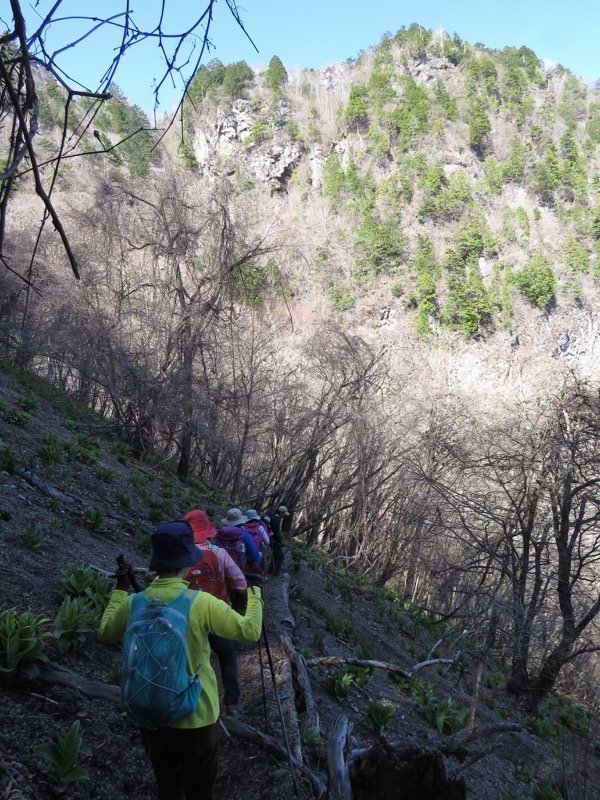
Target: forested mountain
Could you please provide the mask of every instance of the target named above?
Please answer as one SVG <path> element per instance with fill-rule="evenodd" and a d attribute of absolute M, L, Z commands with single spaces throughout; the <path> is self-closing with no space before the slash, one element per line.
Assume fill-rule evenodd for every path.
<path fill-rule="evenodd" d="M 75 281 L 59 235 L 48 223 L 39 234 L 40 213 L 26 172 L 13 185 L 6 221 L 0 312 L 0 352 L 93 408 L 139 457 L 201 484 L 204 490 L 231 503 L 265 508 L 280 500 L 294 510 L 294 533 L 357 575 L 446 614 L 484 621 L 493 612 L 498 646 L 510 663 L 510 686 L 535 708 L 563 676 L 586 698 L 597 677 L 600 535 L 600 395 L 598 389 L 600 242 L 600 95 L 560 66 L 548 68 L 527 47 L 492 50 L 413 24 L 345 63 L 289 74 L 277 56 L 258 74 L 243 62 L 227 65 L 214 61 L 199 68 L 179 116 L 150 131 L 142 111 L 131 107 L 117 90 L 109 102 L 74 101 L 63 117 L 61 88 L 39 74 L 40 118 L 35 145 L 48 162 L 65 145 L 52 194 L 82 276 Z"/>

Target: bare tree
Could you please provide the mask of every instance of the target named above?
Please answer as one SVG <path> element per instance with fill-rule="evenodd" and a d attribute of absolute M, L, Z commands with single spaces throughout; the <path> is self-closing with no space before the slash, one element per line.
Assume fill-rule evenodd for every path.
<path fill-rule="evenodd" d="M 35 7 L 40 19 L 33 31 L 27 31 L 21 0 L 10 0 L 12 20 L 2 20 L 7 30 L 0 37 L 0 130 L 4 140 L 1 144 L 4 166 L 0 173 L 0 259 L 6 268 L 13 269 L 4 248 L 7 215 L 12 191 L 18 178 L 30 175 L 44 209 L 41 230 L 49 219 L 59 235 L 74 275 L 80 277 L 79 261 L 52 197 L 60 165 L 65 158 L 106 152 L 105 146 L 87 152 L 79 147 L 104 101 L 111 99 L 111 86 L 125 57 L 142 43 L 155 42 L 164 63 L 163 71 L 155 79 L 155 108 L 158 107 L 160 93 L 167 82 L 180 85 L 182 99 L 205 54 L 211 49 L 210 32 L 216 0 L 206 0 L 185 27 L 174 32 L 167 29 L 166 12 L 170 3 L 164 2 L 157 8 L 156 19 L 146 28 L 128 0 L 123 0 L 121 12 L 108 16 L 100 3 L 75 16 L 63 15 L 63 0 L 55 0 L 45 13 Z M 64 119 L 62 135 L 56 151 L 44 165 L 40 162 L 36 140 L 39 122 L 38 86 L 42 70 L 52 76 L 64 88 Z M 61 67 L 61 57 L 68 51 L 85 52 L 91 37 L 103 28 L 118 32 L 115 51 L 107 53 L 107 66 L 97 88 L 93 91 L 83 88 L 81 76 L 67 74 Z M 90 103 L 73 139 L 68 136 L 69 111 L 77 98 L 86 98 Z M 244 29 L 235 0 L 224 1 L 240 28 Z M 71 39 L 74 21 L 80 29 L 76 39 Z M 50 39 L 58 43 L 52 51 L 45 43 Z M 31 264 L 36 259 L 37 243 L 31 255 Z"/>
<path fill-rule="evenodd" d="M 524 414 L 487 428 L 476 425 L 458 427 L 450 422 L 446 440 L 444 473 L 435 478 L 426 475 L 441 504 L 439 525 L 452 539 L 456 548 L 453 575 L 469 590 L 491 595 L 497 590 L 510 619 L 509 643 L 511 659 L 510 689 L 523 694 L 534 709 L 554 686 L 563 666 L 582 654 L 598 648 L 591 632 L 600 609 L 600 505 L 596 491 L 600 478 L 600 398 L 597 391 L 577 385 L 568 387 L 533 416 Z"/>

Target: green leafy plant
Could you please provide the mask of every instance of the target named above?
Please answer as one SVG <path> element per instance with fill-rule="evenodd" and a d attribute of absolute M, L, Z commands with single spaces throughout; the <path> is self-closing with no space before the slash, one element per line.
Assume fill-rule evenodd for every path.
<path fill-rule="evenodd" d="M 116 504 L 119 509 L 124 511 L 129 509 L 131 505 L 131 499 L 129 495 L 125 493 L 120 491 L 115 491 L 115 500 Z"/>
<path fill-rule="evenodd" d="M 302 725 L 300 731 L 300 736 L 302 744 L 306 746 L 315 746 L 322 745 L 324 741 L 318 726 L 311 726 L 306 719 Z"/>
<path fill-rule="evenodd" d="M 326 618 L 326 630 L 334 636 L 346 636 L 351 639 L 356 639 L 356 632 L 352 624 L 345 620 L 338 620 L 328 616 Z"/>
<path fill-rule="evenodd" d="M 462 712 L 451 697 L 441 699 L 433 694 L 426 694 L 416 696 L 416 705 L 430 724 L 437 728 L 440 733 L 447 734 L 453 734 L 463 729 L 466 725 L 468 718 L 468 713 Z"/>
<path fill-rule="evenodd" d="M 312 651 L 309 645 L 305 644 L 301 646 L 299 651 L 303 658 L 307 660 L 311 658 L 312 656 Z"/>
<path fill-rule="evenodd" d="M 69 565 L 62 573 L 62 587 L 66 597 L 77 598 L 82 598 L 88 602 L 91 611 L 104 611 L 109 601 L 113 586 L 112 582 L 107 576 L 81 564 L 74 563 Z"/>
<path fill-rule="evenodd" d="M 40 523 L 28 523 L 25 528 L 24 541 L 27 548 L 34 551 L 40 547 L 47 534 L 47 532 Z"/>
<path fill-rule="evenodd" d="M 96 471 L 96 475 L 98 479 L 104 482 L 109 483 L 113 481 L 114 477 L 114 472 L 111 468 L 100 466 Z"/>
<path fill-rule="evenodd" d="M 534 800 L 563 800 L 563 795 L 557 790 L 547 785 L 543 786 L 535 785 L 533 791 L 533 796 Z"/>
<path fill-rule="evenodd" d="M 67 733 L 63 736 L 55 733 L 56 742 L 43 743 L 35 748 L 35 752 L 52 765 L 54 778 L 61 784 L 70 784 L 89 781 L 88 772 L 81 766 L 76 764 L 80 757 L 91 755 L 91 751 L 82 746 L 83 737 L 80 731 L 80 720 L 75 720 Z"/>
<path fill-rule="evenodd" d="M 537 735 L 543 738 L 550 738 L 555 736 L 557 732 L 557 728 L 553 721 L 544 713 L 538 713 L 538 716 L 528 716 L 526 719 L 526 725 L 528 729 Z"/>
<path fill-rule="evenodd" d="M 93 531 L 98 531 L 106 518 L 102 509 L 97 507 L 87 508 L 83 515 L 83 521 L 86 526 Z"/>
<path fill-rule="evenodd" d="M 8 423 L 19 426 L 22 426 L 28 423 L 32 418 L 31 414 L 13 407 L 4 401 L 0 399 L 0 414 L 5 418 Z"/>
<path fill-rule="evenodd" d="M 40 448 L 38 454 L 42 461 L 48 465 L 53 465 L 62 464 L 64 459 L 64 448 L 65 440 L 61 439 L 55 432 L 49 431 L 44 437 Z"/>
<path fill-rule="evenodd" d="M 110 667 L 107 678 L 107 682 L 112 685 L 115 685 L 119 686 L 121 683 L 121 667 L 119 662 L 113 661 Z"/>
<path fill-rule="evenodd" d="M 14 608 L 0 611 L 0 676 L 3 680 L 10 681 L 15 679 L 21 672 L 33 678 L 39 673 L 40 663 L 49 660 L 44 652 L 44 639 L 50 636 L 50 632 L 43 632 L 38 629 L 49 620 L 40 616 L 34 616 L 28 611 L 19 615 Z"/>
<path fill-rule="evenodd" d="M 38 402 L 34 397 L 30 396 L 22 396 L 18 398 L 17 405 L 22 409 L 27 412 L 32 414 L 36 412 L 38 408 Z"/>
<path fill-rule="evenodd" d="M 81 597 L 64 598 L 55 619 L 55 628 L 53 635 L 57 640 L 59 648 L 63 653 L 85 642 L 87 634 L 94 632 L 94 612 L 85 598 Z"/>
<path fill-rule="evenodd" d="M 9 446 L 0 447 L 0 471 L 4 471 L 10 474 L 14 472 L 17 460 L 16 452 Z"/>
<path fill-rule="evenodd" d="M 129 446 L 123 442 L 117 441 L 115 442 L 110 442 L 108 446 L 108 451 L 116 456 L 118 463 L 126 464 L 131 456 L 131 450 Z"/>
<path fill-rule="evenodd" d="M 371 700 L 368 705 L 367 712 L 367 716 L 375 729 L 381 736 L 385 735 L 392 727 L 397 714 L 396 710 L 393 706 L 377 701 Z"/>
<path fill-rule="evenodd" d="M 326 677 L 324 684 L 327 691 L 339 700 L 346 698 L 354 681 L 353 675 L 349 672 L 343 673 L 339 670 L 335 670 Z"/>

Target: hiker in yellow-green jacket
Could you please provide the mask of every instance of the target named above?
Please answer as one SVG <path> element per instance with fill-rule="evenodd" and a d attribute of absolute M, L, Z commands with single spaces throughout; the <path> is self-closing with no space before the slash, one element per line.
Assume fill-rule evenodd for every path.
<path fill-rule="evenodd" d="M 214 800 L 214 786 L 217 774 L 219 698 L 216 677 L 210 663 L 209 632 L 225 638 L 249 642 L 258 641 L 262 628 L 261 575 L 248 575 L 248 602 L 245 616 L 241 616 L 224 602 L 207 593 L 199 592 L 190 606 L 186 635 L 187 673 L 194 676 L 198 663 L 202 688 L 195 711 L 179 721 L 157 729 L 141 727 L 143 745 L 151 760 L 158 787 L 158 800 Z M 185 579 L 190 569 L 202 559 L 202 551 L 195 546 L 193 530 L 187 522 L 177 521 L 159 526 L 153 533 L 151 569 L 159 575 L 145 590 L 146 598 L 169 602 L 179 596 L 189 586 Z M 123 639 L 131 613 L 132 595 L 128 594 L 131 584 L 131 566 L 117 572 L 117 586 L 104 613 L 99 630 L 100 641 L 109 644 L 119 643 Z"/>

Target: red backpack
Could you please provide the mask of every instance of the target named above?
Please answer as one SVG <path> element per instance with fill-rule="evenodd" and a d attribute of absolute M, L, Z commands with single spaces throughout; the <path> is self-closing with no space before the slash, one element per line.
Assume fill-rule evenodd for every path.
<path fill-rule="evenodd" d="M 217 548 L 211 545 L 209 549 L 203 549 L 203 559 L 192 568 L 188 576 L 189 588 L 195 590 L 201 590 L 210 594 L 230 604 L 223 567 L 217 556 Z"/>

